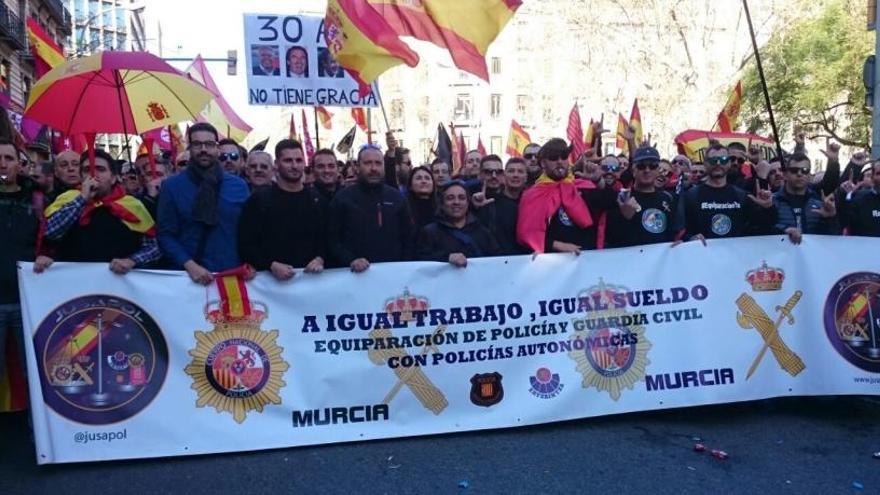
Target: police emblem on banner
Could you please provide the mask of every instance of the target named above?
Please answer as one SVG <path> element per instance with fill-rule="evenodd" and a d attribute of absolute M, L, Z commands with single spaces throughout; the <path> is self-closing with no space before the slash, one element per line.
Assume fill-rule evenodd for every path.
<path fill-rule="evenodd" d="M 430 380 L 420 366 L 398 366 L 393 369 L 397 380 L 381 402 L 386 405 L 390 404 L 404 386 L 408 389 L 425 408 L 438 415 L 448 406 L 448 401 L 440 389 Z M 386 299 L 383 309 L 390 319 L 408 323 L 414 320 L 413 313 L 417 311 L 428 311 L 430 304 L 427 298 L 411 294 L 407 287 L 402 294 Z M 370 360 L 376 365 L 385 367 L 390 359 L 400 360 L 412 358 L 401 347 L 384 347 L 382 348 L 372 348 L 367 353 Z M 435 330 L 419 354 L 421 358 L 431 352 L 439 352 L 438 346 L 435 342 L 443 339 L 446 325 L 440 325 Z M 368 334 L 372 339 L 384 341 L 393 337 L 391 329 L 377 327 Z"/>
<path fill-rule="evenodd" d="M 146 408 L 158 394 L 164 382 L 168 367 L 168 348 L 161 330 L 151 316 L 133 302 L 111 295 L 93 295 L 76 298 L 63 304 L 54 310 L 39 324 L 33 337 L 41 386 L 45 403 L 58 414 L 72 421 L 93 425 L 103 425 L 124 421 Z"/>
<path fill-rule="evenodd" d="M 645 336 L 646 330 L 642 325 L 621 325 L 622 317 L 632 314 L 622 309 L 614 309 L 613 294 L 627 292 L 627 288 L 606 284 L 601 278 L 599 284 L 582 292 L 579 297 L 587 297 L 594 301 L 601 301 L 606 309 L 590 313 L 584 320 L 583 330 L 575 331 L 570 338 L 573 344 L 573 350 L 569 352 L 569 357 L 577 363 L 576 369 L 583 377 L 582 386 L 586 389 L 592 387 L 601 392 L 607 392 L 612 399 L 617 401 L 624 389 L 633 389 L 635 383 L 645 380 L 647 366 L 650 362 L 647 356 L 652 345 Z M 575 350 L 574 340 L 580 340 L 584 346 L 578 345 L 579 349 Z"/>
<path fill-rule="evenodd" d="M 736 317 L 738 325 L 745 330 L 755 329 L 761 337 L 762 345 L 752 362 L 746 374 L 747 380 L 753 375 L 769 349 L 780 368 L 794 377 L 804 370 L 806 366 L 798 354 L 788 347 L 781 332 L 784 322 L 794 326 L 795 320 L 793 312 L 803 294 L 799 289 L 789 297 L 784 304 L 775 306 L 776 320 L 772 319 L 751 295 L 744 292 L 735 301 L 738 311 Z M 785 279 L 785 273 L 781 268 L 771 267 L 764 261 L 761 266 L 746 273 L 745 280 L 751 287 L 753 292 L 765 296 L 772 295 L 782 290 Z"/>
<path fill-rule="evenodd" d="M 667 218 L 665 213 L 655 208 L 650 208 L 643 211 L 641 220 L 643 228 L 650 233 L 657 234 L 665 232 L 667 225 Z"/>
<path fill-rule="evenodd" d="M 556 397 L 564 388 L 558 373 L 552 373 L 547 367 L 541 367 L 536 371 L 535 375 L 529 377 L 530 387 L 529 392 L 536 397 L 544 399 L 550 399 Z"/>
<path fill-rule="evenodd" d="M 286 384 L 282 377 L 289 367 L 282 357 L 283 348 L 276 344 L 278 330 L 265 331 L 260 328 L 262 322 L 267 316 L 268 309 L 264 304 L 248 299 L 246 284 L 239 274 L 216 277 L 220 300 L 207 303 L 205 310 L 206 320 L 214 325 L 214 329 L 208 332 L 195 331 L 196 347 L 188 352 L 193 359 L 184 371 L 194 379 L 191 388 L 198 393 L 196 407 L 212 407 L 218 412 L 229 412 L 237 423 L 242 423 L 251 411 L 262 412 L 268 404 L 281 405 L 280 391 Z"/>
<path fill-rule="evenodd" d="M 473 404 L 483 407 L 489 407 L 502 401 L 504 397 L 504 392 L 502 384 L 502 375 L 496 371 L 492 373 L 476 374 L 470 379 L 471 384 L 470 399 Z"/>
<path fill-rule="evenodd" d="M 728 234 L 732 228 L 732 220 L 727 215 L 723 214 L 715 214 L 711 219 L 711 229 L 713 233 L 719 236 L 723 236 Z"/>
<path fill-rule="evenodd" d="M 827 337 L 834 348 L 848 362 L 862 370 L 873 373 L 880 373 L 880 298 L 880 274 L 869 272 L 856 272 L 843 277 L 832 286 L 824 306 L 823 320 Z"/>

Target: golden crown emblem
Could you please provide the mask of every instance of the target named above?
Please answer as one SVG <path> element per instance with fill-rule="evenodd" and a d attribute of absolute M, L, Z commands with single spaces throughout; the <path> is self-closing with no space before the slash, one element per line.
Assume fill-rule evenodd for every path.
<path fill-rule="evenodd" d="M 386 300 L 384 307 L 387 313 L 400 313 L 400 320 L 405 322 L 414 321 L 413 312 L 418 311 L 427 311 L 429 307 L 429 303 L 428 299 L 422 296 L 416 296 L 411 294 L 407 287 L 402 294 Z"/>
<path fill-rule="evenodd" d="M 227 315 L 228 311 L 224 311 L 223 302 L 218 300 L 212 300 L 207 303 L 204 308 L 204 312 L 206 320 L 214 325 L 223 324 L 236 324 L 255 325 L 258 329 L 261 324 L 268 316 L 268 308 L 264 303 L 257 301 L 250 301 L 251 309 L 250 313 L 241 316 L 235 317 Z"/>
<path fill-rule="evenodd" d="M 746 273 L 746 281 L 752 286 L 752 290 L 756 292 L 775 291 L 781 290 L 785 277 L 785 273 L 782 269 L 768 266 L 767 262 L 763 260 L 761 268 L 751 270 Z"/>

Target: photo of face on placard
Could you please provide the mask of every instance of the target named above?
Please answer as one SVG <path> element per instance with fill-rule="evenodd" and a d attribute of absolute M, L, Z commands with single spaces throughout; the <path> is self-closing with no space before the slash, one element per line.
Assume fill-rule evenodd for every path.
<path fill-rule="evenodd" d="M 294 45 L 288 48 L 286 54 L 287 67 L 286 72 L 287 77 L 296 78 L 305 78 L 309 77 L 309 59 L 307 50 L 301 46 Z"/>
<path fill-rule="evenodd" d="M 280 70 L 279 49 L 278 45 L 251 44 L 252 75 L 257 76 L 276 76 L 280 75 Z"/>
<path fill-rule="evenodd" d="M 329 49 L 325 47 L 318 47 L 318 54 L 319 63 L 318 72 L 318 77 L 336 78 L 340 78 L 344 77 L 344 70 L 332 55 Z"/>

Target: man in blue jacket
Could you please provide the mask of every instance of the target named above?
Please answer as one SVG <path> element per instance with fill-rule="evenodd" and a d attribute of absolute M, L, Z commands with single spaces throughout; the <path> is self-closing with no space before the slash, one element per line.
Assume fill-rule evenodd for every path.
<path fill-rule="evenodd" d="M 218 272 L 237 267 L 241 264 L 237 249 L 237 233 L 239 218 L 242 208 L 249 195 L 249 189 L 244 180 L 224 171 L 218 160 L 219 150 L 219 134 L 212 125 L 205 123 L 196 123 L 187 131 L 189 162 L 185 171 L 168 179 L 163 184 L 158 205 L 158 235 L 160 246 L 174 267 L 185 269 L 194 283 L 209 284 L 213 279 L 212 272 Z"/>

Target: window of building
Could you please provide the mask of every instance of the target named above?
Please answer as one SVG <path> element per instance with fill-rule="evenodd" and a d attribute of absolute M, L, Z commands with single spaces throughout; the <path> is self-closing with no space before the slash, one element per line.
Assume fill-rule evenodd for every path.
<path fill-rule="evenodd" d="M 30 77 L 22 76 L 22 80 L 23 102 L 26 104 L 29 100 L 30 92 L 31 90 L 32 82 Z"/>
<path fill-rule="evenodd" d="M 120 32 L 117 36 L 117 50 L 118 50 L 122 51 L 127 50 L 126 44 L 127 38 L 125 34 Z"/>
<path fill-rule="evenodd" d="M 126 27 L 125 16 L 126 12 L 125 8 L 119 7 L 115 7 L 116 19 L 116 26 L 118 30 L 124 30 Z"/>
<path fill-rule="evenodd" d="M 501 155 L 504 150 L 503 145 L 502 136 L 492 136 L 490 139 L 490 153 L 494 154 Z"/>
<path fill-rule="evenodd" d="M 467 94 L 458 94 L 456 97 L 456 102 L 454 112 L 454 118 L 457 120 L 471 120 L 473 105 L 473 99 L 471 95 Z"/>
<path fill-rule="evenodd" d="M 429 157 L 429 161 L 434 159 L 430 154 L 432 150 L 433 140 L 428 138 L 423 138 L 419 140 L 419 148 L 417 151 L 419 157 Z M 413 156 L 411 153 L 411 158 Z"/>
<path fill-rule="evenodd" d="M 492 94 L 490 98 L 490 116 L 494 119 L 500 118 L 501 110 L 501 94 Z"/>
<path fill-rule="evenodd" d="M 491 73 L 496 75 L 501 74 L 501 61 L 500 57 L 493 57 L 491 60 Z"/>
<path fill-rule="evenodd" d="M 527 114 L 530 101 L 529 95 L 517 95 L 516 100 L 516 105 L 517 117 L 524 119 Z"/>
<path fill-rule="evenodd" d="M 106 51 L 112 51 L 115 46 L 112 33 L 107 31 L 105 31 L 103 35 L 103 49 Z"/>

